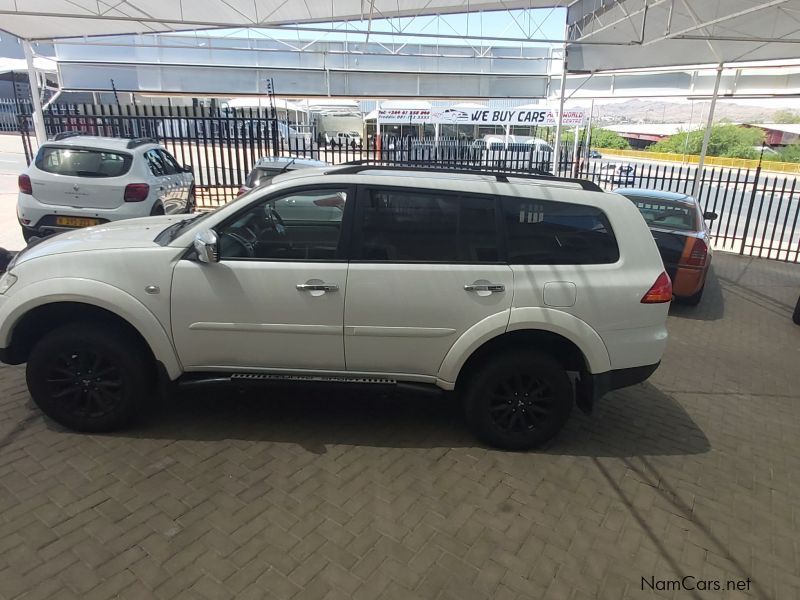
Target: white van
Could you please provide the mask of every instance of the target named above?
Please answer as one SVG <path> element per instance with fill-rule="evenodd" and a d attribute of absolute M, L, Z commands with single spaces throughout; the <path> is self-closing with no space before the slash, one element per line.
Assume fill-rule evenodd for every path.
<path fill-rule="evenodd" d="M 553 147 L 544 140 L 530 136 L 504 135 L 487 135 L 481 140 L 477 140 L 476 144 L 483 149 L 481 160 L 481 165 L 504 169 L 525 170 L 538 169 L 544 171 L 549 171 L 552 159 Z"/>

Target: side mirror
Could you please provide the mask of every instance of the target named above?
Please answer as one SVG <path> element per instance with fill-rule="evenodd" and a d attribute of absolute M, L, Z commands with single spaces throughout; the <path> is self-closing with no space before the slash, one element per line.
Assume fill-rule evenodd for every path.
<path fill-rule="evenodd" d="M 718 218 L 718 214 L 714 212 L 708 211 L 709 212 L 704 212 L 703 215 L 704 219 L 707 220 L 712 221 L 717 219 Z"/>
<path fill-rule="evenodd" d="M 197 233 L 194 242 L 194 247 L 200 262 L 208 264 L 219 262 L 218 239 L 216 234 L 212 229 L 207 229 Z"/>
<path fill-rule="evenodd" d="M 185 173 L 191 173 L 193 172 L 192 167 L 190 164 L 184 164 L 182 168 Z"/>

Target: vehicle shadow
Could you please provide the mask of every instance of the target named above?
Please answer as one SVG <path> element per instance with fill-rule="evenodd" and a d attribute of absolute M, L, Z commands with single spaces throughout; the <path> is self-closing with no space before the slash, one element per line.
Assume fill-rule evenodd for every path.
<path fill-rule="evenodd" d="M 154 410 L 146 422 L 131 430 L 113 435 L 146 438 L 213 441 L 222 440 L 242 440 L 298 444 L 313 453 L 325 454 L 327 444 L 395 448 L 449 448 L 482 446 L 469 432 L 458 399 L 450 393 L 439 396 L 407 392 L 345 391 L 302 391 L 283 388 L 239 391 L 224 387 L 213 390 L 183 392 L 169 399 Z M 593 415 L 589 416 L 575 409 L 564 431 L 538 453 L 595 456 L 684 455 L 707 452 L 710 447 L 706 436 L 679 403 L 646 382 L 629 389 L 611 393 L 601 400 Z"/>
<path fill-rule="evenodd" d="M 548 454 L 600 457 L 621 457 L 687 455 L 707 453 L 711 448 L 710 442 L 703 431 L 681 405 L 671 396 L 663 392 L 649 382 L 610 392 L 598 402 L 590 416 L 578 410 L 574 411 L 564 430 L 545 450 Z"/>
<path fill-rule="evenodd" d="M 692 306 L 675 301 L 670 305 L 669 316 L 694 320 L 711 321 L 722 319 L 724 315 L 725 303 L 720 280 L 712 265 L 709 270 L 705 286 L 705 290 L 701 302 L 696 306 Z"/>

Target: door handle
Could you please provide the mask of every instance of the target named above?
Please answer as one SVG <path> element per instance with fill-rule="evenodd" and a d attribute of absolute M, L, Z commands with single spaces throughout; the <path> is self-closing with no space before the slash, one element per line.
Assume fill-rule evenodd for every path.
<path fill-rule="evenodd" d="M 464 291 L 477 291 L 500 292 L 505 292 L 505 284 L 496 284 L 490 283 L 488 284 L 470 284 L 464 285 Z"/>
<path fill-rule="evenodd" d="M 338 291 L 339 287 L 337 284 L 324 284 L 326 283 L 314 284 L 307 283 L 303 284 L 297 284 L 295 289 L 302 291 Z"/>

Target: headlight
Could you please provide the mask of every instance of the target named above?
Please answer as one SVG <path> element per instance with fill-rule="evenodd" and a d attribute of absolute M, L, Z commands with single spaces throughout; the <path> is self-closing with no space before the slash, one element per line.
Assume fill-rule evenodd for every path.
<path fill-rule="evenodd" d="M 5 272 L 0 278 L 0 295 L 5 294 L 14 284 L 17 280 L 16 276 L 9 272 Z"/>

